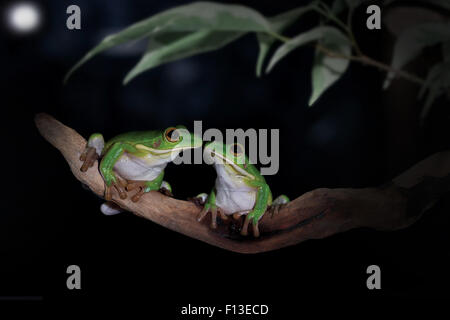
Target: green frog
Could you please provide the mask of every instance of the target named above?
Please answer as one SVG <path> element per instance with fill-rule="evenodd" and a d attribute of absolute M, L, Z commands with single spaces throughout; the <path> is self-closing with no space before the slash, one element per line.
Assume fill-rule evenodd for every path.
<path fill-rule="evenodd" d="M 264 178 L 256 167 L 250 163 L 248 158 L 242 145 L 236 143 L 232 144 L 225 144 L 215 141 L 206 144 L 204 151 L 204 159 L 213 164 L 215 168 L 217 175 L 214 189 L 208 194 L 200 194 L 195 198 L 205 205 L 197 218 L 200 223 L 208 213 L 211 213 L 211 227 L 216 229 L 217 225 L 216 221 L 218 212 L 223 220 L 227 220 L 228 216 L 232 215 L 236 218 L 242 215 L 246 215 L 244 223 L 241 230 L 241 235 L 248 235 L 248 225 L 252 222 L 253 236 L 259 237 L 259 230 L 258 223 L 267 210 L 269 206 L 279 207 L 289 202 L 289 198 L 283 194 L 272 201 L 272 194 L 270 189 Z"/>
<path fill-rule="evenodd" d="M 91 134 L 86 147 L 80 158 L 83 163 L 80 170 L 84 172 L 94 165 L 95 160 L 100 159 L 100 172 L 105 183 L 105 197 L 106 203 L 102 204 L 101 211 L 107 215 L 117 214 L 121 211 L 119 207 L 110 202 L 113 188 L 117 191 L 121 199 L 127 198 L 127 192 L 137 189 L 131 200 L 136 203 L 143 194 L 155 190 L 159 190 L 166 194 L 171 195 L 172 189 L 169 183 L 163 181 L 165 167 L 172 161 L 184 150 L 202 147 L 202 137 L 190 133 L 184 126 L 168 127 L 162 131 L 137 131 L 121 134 L 111 139 L 105 144 L 103 136 L 99 133 Z"/>

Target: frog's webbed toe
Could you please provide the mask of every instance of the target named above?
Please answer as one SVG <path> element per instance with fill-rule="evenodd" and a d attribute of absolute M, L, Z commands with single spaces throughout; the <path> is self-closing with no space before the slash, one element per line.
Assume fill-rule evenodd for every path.
<path fill-rule="evenodd" d="M 159 192 L 166 196 L 171 197 L 173 197 L 174 196 L 172 192 L 169 190 L 165 188 L 160 188 Z"/>
<path fill-rule="evenodd" d="M 169 183 L 165 181 L 164 180 L 161 184 L 159 191 L 161 193 L 169 197 L 173 197 L 172 189 Z"/>
<path fill-rule="evenodd" d="M 97 153 L 95 148 L 93 147 L 86 147 L 83 153 L 81 154 L 79 159 L 80 159 L 83 163 L 80 169 L 82 172 L 86 172 L 89 168 L 93 166 L 95 162 L 99 159 L 99 155 Z"/>
<path fill-rule="evenodd" d="M 211 225 L 210 225 L 212 229 L 216 229 L 217 227 L 217 207 L 213 206 L 205 205 L 201 212 L 199 214 L 197 218 L 197 221 L 200 222 L 203 220 L 208 213 L 211 213 Z"/>
<path fill-rule="evenodd" d="M 225 214 L 219 207 L 213 206 L 205 205 L 201 212 L 199 214 L 196 221 L 201 222 L 209 212 L 210 214 L 211 212 L 211 223 L 210 225 L 212 229 L 216 229 L 217 227 L 217 214 L 219 214 L 222 220 L 227 220 L 228 218 Z"/>
<path fill-rule="evenodd" d="M 146 186 L 146 181 L 129 181 L 126 187 L 126 191 L 129 191 L 127 192 L 137 189 L 139 190 L 133 195 L 134 196 L 130 199 L 134 202 L 138 202 L 142 195 L 143 195 L 146 193 L 147 185 Z"/>
<path fill-rule="evenodd" d="M 193 203 L 197 206 L 199 207 L 203 207 L 205 205 L 208 195 L 205 193 L 201 193 L 194 197 L 191 197 L 187 198 L 187 200 Z"/>
<path fill-rule="evenodd" d="M 104 147 L 104 140 L 102 134 L 96 133 L 91 135 L 88 141 L 84 152 L 80 155 L 80 159 L 83 163 L 80 169 L 82 172 L 86 172 L 90 167 L 92 167 L 95 161 L 99 159 Z"/>
<path fill-rule="evenodd" d="M 267 211 L 271 216 L 277 215 L 280 209 L 282 209 L 286 204 L 290 202 L 289 198 L 288 197 L 284 195 L 281 195 L 275 199 L 269 207 Z"/>
<path fill-rule="evenodd" d="M 187 201 L 194 203 L 195 205 L 199 207 L 203 207 L 205 203 L 200 198 L 196 197 L 191 197 L 187 198 Z"/>
<path fill-rule="evenodd" d="M 112 189 L 114 188 L 118 193 L 120 198 L 122 199 L 126 199 L 127 197 L 126 191 L 127 185 L 126 181 L 120 178 L 116 177 L 116 182 L 112 182 L 110 186 L 106 186 L 105 191 L 105 200 L 110 201 L 112 198 Z"/>
<path fill-rule="evenodd" d="M 247 236 L 248 234 L 248 230 L 250 222 L 251 221 L 254 219 L 249 215 L 247 215 L 244 221 L 244 223 L 241 230 L 241 235 L 243 236 Z M 259 229 L 259 222 L 257 221 L 255 222 L 253 222 L 252 225 L 253 233 L 254 237 L 259 237 L 260 234 Z"/>
<path fill-rule="evenodd" d="M 267 211 L 270 215 L 272 217 L 277 215 L 279 211 L 284 205 L 285 204 L 272 204 L 268 209 Z"/>

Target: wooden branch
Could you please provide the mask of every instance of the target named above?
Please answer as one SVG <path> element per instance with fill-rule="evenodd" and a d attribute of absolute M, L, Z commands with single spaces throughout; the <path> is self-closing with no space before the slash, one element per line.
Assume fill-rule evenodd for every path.
<path fill-rule="evenodd" d="M 331 234 L 344 231 L 356 227 L 368 225 L 361 217 L 361 212 L 368 211 L 367 217 L 381 217 L 377 212 L 399 212 L 393 216 L 403 214 L 404 201 L 396 194 L 387 205 L 383 194 L 377 189 L 318 189 L 307 193 L 289 203 L 277 213 L 273 215 L 266 213 L 260 221 L 261 236 L 257 238 L 239 236 L 239 222 L 226 223 L 221 222 L 216 230 L 209 229 L 209 221 L 200 223 L 195 220 L 201 209 L 191 202 L 179 200 L 165 196 L 158 192 L 151 192 L 144 195 L 136 204 L 129 199 L 121 200 L 117 194 L 113 194 L 113 201 L 121 207 L 137 215 L 150 220 L 172 230 L 221 248 L 242 253 L 255 253 L 273 250 L 295 244 L 307 239 L 325 237 Z M 61 152 L 76 178 L 86 185 L 98 196 L 103 197 L 105 188 L 103 180 L 99 172 L 97 163 L 85 173 L 80 171 L 81 162 L 79 158 L 86 145 L 86 140 L 73 130 L 47 114 L 38 114 L 35 118 L 36 126 L 43 137 Z M 372 215 L 368 207 L 378 209 Z M 355 212 L 358 217 L 348 216 L 350 212 Z M 326 215 L 328 219 L 321 219 Z"/>

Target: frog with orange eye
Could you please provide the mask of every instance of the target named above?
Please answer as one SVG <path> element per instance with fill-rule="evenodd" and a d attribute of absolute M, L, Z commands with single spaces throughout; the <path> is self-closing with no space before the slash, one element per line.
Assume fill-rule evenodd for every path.
<path fill-rule="evenodd" d="M 101 205 L 101 211 L 106 215 L 116 214 L 122 210 L 110 202 L 113 188 L 114 188 L 122 199 L 127 198 L 127 191 L 138 190 L 132 197 L 132 201 L 137 202 L 142 195 L 153 190 L 160 190 L 170 194 L 172 190 L 169 184 L 163 180 L 165 166 L 176 158 L 178 154 L 184 150 L 202 147 L 202 137 L 190 133 L 184 126 L 168 127 L 162 131 L 138 131 L 121 134 L 105 143 L 102 135 L 98 133 L 91 135 L 87 143 L 85 150 L 79 158 L 83 163 L 80 170 L 84 172 L 94 165 L 95 161 L 100 159 L 100 171 L 105 183 L 105 200 L 109 201 Z"/>
<path fill-rule="evenodd" d="M 264 178 L 256 167 L 250 163 L 248 158 L 242 145 L 238 144 L 224 144 L 216 141 L 205 144 L 203 159 L 209 163 L 214 165 L 217 175 L 214 188 L 209 195 L 205 194 L 200 194 L 194 199 L 198 203 L 203 203 L 204 206 L 198 217 L 198 221 L 202 221 L 207 214 L 211 212 L 211 228 L 217 228 L 216 218 L 218 213 L 223 220 L 227 220 L 228 216 L 232 215 L 236 218 L 242 215 L 246 215 L 241 231 L 241 235 L 247 235 L 249 224 L 251 223 L 254 237 L 258 237 L 260 233 L 258 227 L 258 223 L 269 207 L 276 208 L 289 202 L 289 198 L 284 195 L 279 196 L 273 202 L 271 191 Z"/>

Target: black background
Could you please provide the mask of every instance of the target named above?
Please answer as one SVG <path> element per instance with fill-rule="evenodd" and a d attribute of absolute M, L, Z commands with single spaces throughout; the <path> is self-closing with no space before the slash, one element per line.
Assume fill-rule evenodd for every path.
<path fill-rule="evenodd" d="M 203 128 L 281 128 L 280 172 L 267 178 L 275 196 L 283 192 L 292 198 L 318 187 L 360 187 L 380 185 L 430 153 L 443 149 L 447 142 L 435 126 L 442 126 L 442 116 L 448 122 L 448 111 L 436 111 L 427 124 L 421 148 L 416 157 L 395 168 L 387 168 L 386 123 L 380 88 L 384 76 L 375 69 L 352 64 L 344 77 L 331 88 L 313 108 L 307 108 L 313 49 L 301 49 L 289 55 L 270 74 L 259 79 L 254 75 L 257 50 L 255 35 L 249 35 L 221 50 L 162 66 L 138 77 L 125 87 L 121 83 L 126 73 L 139 59 L 139 52 L 114 51 L 95 58 L 76 72 L 67 85 L 62 84 L 63 76 L 76 61 L 105 35 L 162 10 L 188 1 L 53 1 L 39 2 L 45 15 L 41 31 L 29 36 L 17 36 L 3 26 L 0 56 L 1 64 L 2 138 L 2 207 L 0 214 L 0 296 L 43 296 L 44 301 L 67 300 L 94 300 L 102 297 L 143 298 L 153 310 L 175 315 L 184 304 L 265 303 L 271 305 L 273 314 L 296 309 L 300 301 L 330 299 L 376 299 L 390 297 L 449 297 L 445 289 L 448 284 L 449 202 L 445 200 L 414 226 L 398 232 L 380 232 L 360 229 L 263 254 L 245 255 L 225 251 L 186 237 L 128 213 L 107 217 L 99 212 L 101 200 L 83 188 L 73 176 L 59 152 L 39 136 L 33 122 L 35 113 L 48 112 L 86 137 L 93 132 L 102 132 L 105 137 L 132 130 L 164 128 L 170 125 L 184 124 L 192 129 L 194 120 L 203 120 Z M 176 197 L 182 199 L 211 189 L 215 178 L 214 169 L 205 165 L 168 166 L 165 179 L 171 183 Z M 357 34 L 365 51 L 377 58 L 383 40 L 381 31 L 369 31 L 364 28 L 366 14 L 361 10 L 356 13 Z M 266 15 L 273 15 L 299 5 L 291 1 L 237 1 L 259 10 Z M 82 290 L 75 292 L 66 289 L 66 267 L 72 264 L 80 265 L 82 272 Z M 366 289 L 366 267 L 372 264 L 380 265 L 382 272 L 382 290 L 375 292 Z M 82 13 L 82 30 L 70 32 L 65 26 L 69 4 L 80 5 Z M 287 34 L 293 34 L 314 24 L 314 16 L 307 16 Z"/>

